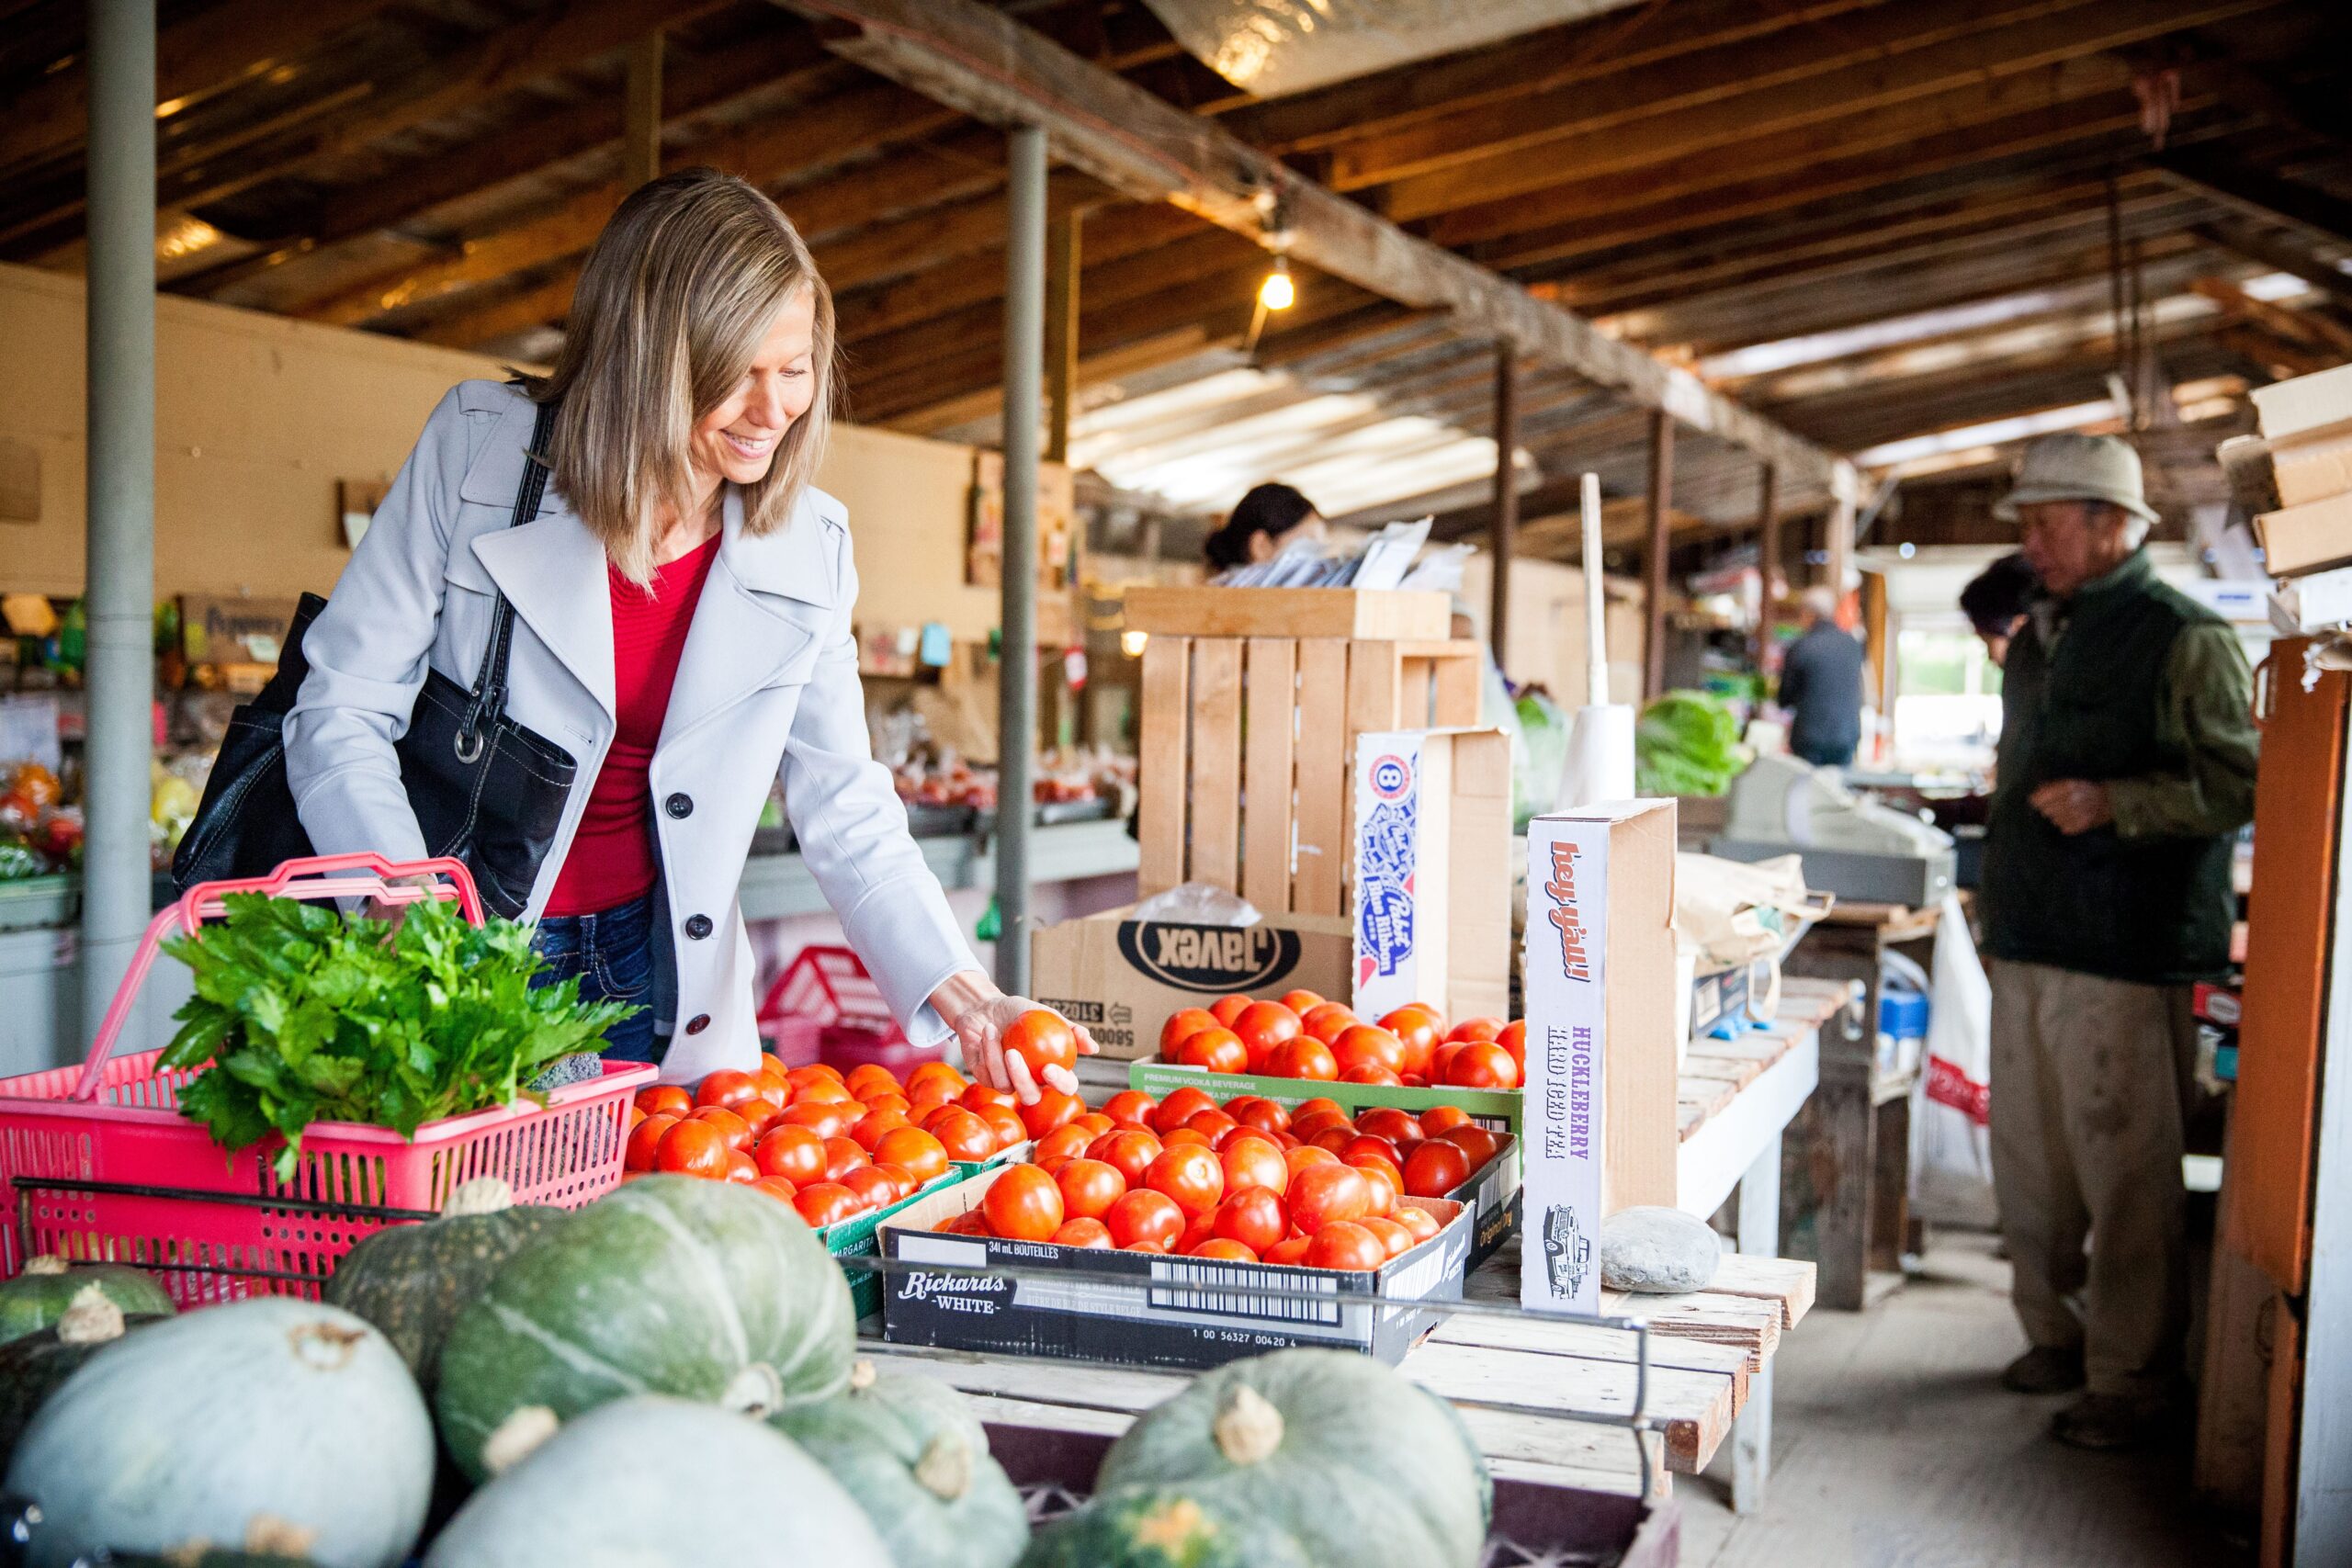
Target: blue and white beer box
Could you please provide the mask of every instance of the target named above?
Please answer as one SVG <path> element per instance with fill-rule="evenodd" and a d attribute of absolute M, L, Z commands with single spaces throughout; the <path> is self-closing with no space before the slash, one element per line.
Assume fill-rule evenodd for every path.
<path fill-rule="evenodd" d="M 1510 969 L 1511 767 L 1509 739 L 1499 729 L 1426 729 L 1362 733 L 1357 742 L 1350 875 L 1353 897 L 1352 1006 L 1365 1018 L 1377 1018 L 1410 1001 L 1430 1003 L 1451 1021 L 1508 1014 Z"/>

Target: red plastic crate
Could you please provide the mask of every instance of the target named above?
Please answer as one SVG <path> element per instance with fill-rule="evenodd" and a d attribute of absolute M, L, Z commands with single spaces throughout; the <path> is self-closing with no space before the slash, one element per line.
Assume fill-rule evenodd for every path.
<path fill-rule="evenodd" d="M 32 1255 L 122 1262 L 156 1271 L 184 1306 L 275 1292 L 315 1299 L 338 1258 L 385 1224 L 433 1217 L 457 1186 L 482 1176 L 507 1179 L 518 1203 L 578 1206 L 618 1184 L 631 1095 L 657 1074 L 650 1064 L 607 1064 L 601 1079 L 552 1090 L 544 1108 L 521 1102 L 424 1125 L 412 1142 L 385 1127 L 321 1122 L 307 1129 L 294 1177 L 281 1182 L 272 1168 L 277 1140 L 232 1154 L 176 1111 L 178 1091 L 202 1069 L 156 1070 L 154 1050 L 117 1058 L 110 1054 L 164 938 L 222 914 L 221 895 L 245 890 L 311 898 L 380 897 L 392 904 L 454 896 L 477 924 L 481 908 L 465 867 L 453 860 L 396 864 L 368 854 L 289 862 L 266 879 L 198 886 L 152 922 L 85 1064 L 0 1079 L 0 1274 L 13 1277 Z M 451 877 L 454 887 L 421 887 L 390 880 L 428 872 Z"/>
<path fill-rule="evenodd" d="M 844 1070 L 868 1061 L 881 1065 L 900 1076 L 920 1061 L 940 1059 L 940 1048 L 917 1048 L 908 1042 L 876 986 L 854 951 L 842 946 L 813 945 L 803 948 L 771 988 L 758 1013 L 763 1032 L 769 1030 L 770 1021 L 799 1017 L 818 1024 L 818 1058 Z"/>

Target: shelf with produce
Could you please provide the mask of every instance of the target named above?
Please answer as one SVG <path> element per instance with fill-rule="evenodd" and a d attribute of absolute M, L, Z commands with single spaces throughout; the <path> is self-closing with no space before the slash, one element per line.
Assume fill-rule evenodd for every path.
<path fill-rule="evenodd" d="M 1137 846 L 1122 820 L 1102 819 L 1040 826 L 1030 834 L 1031 874 L 1035 882 L 1069 881 L 1133 872 L 1138 864 Z M 746 919 L 763 919 L 826 912 L 829 907 L 800 854 L 753 856 L 746 864 L 739 893 Z M 915 840 L 931 869 L 948 891 L 992 887 L 995 872 L 989 835 L 984 830 L 967 834 Z"/>

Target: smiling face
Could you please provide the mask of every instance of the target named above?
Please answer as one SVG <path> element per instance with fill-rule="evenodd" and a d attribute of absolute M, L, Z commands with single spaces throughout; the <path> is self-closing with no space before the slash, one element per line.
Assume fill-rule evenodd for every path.
<path fill-rule="evenodd" d="M 695 423 L 688 457 L 698 487 L 715 487 L 721 479 L 744 487 L 766 478 L 784 436 L 811 406 L 818 382 L 813 363 L 816 333 L 814 299 L 808 288 L 797 289 L 788 298 L 753 355 L 749 367 L 728 394 Z"/>

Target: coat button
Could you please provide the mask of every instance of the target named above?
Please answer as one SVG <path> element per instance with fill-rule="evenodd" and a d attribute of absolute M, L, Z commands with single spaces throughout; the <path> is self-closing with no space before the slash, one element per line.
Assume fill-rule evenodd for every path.
<path fill-rule="evenodd" d="M 697 914 L 689 918 L 684 924 L 685 934 L 692 940 L 702 940 L 711 936 L 715 925 L 707 915 Z"/>
<path fill-rule="evenodd" d="M 673 793 L 666 797 L 663 807 L 672 818 L 684 818 L 691 815 L 695 806 L 690 796 L 683 793 Z"/>
<path fill-rule="evenodd" d="M 697 1014 L 686 1023 L 684 1032 L 688 1034 L 696 1034 L 705 1031 L 712 1021 L 708 1014 Z"/>

